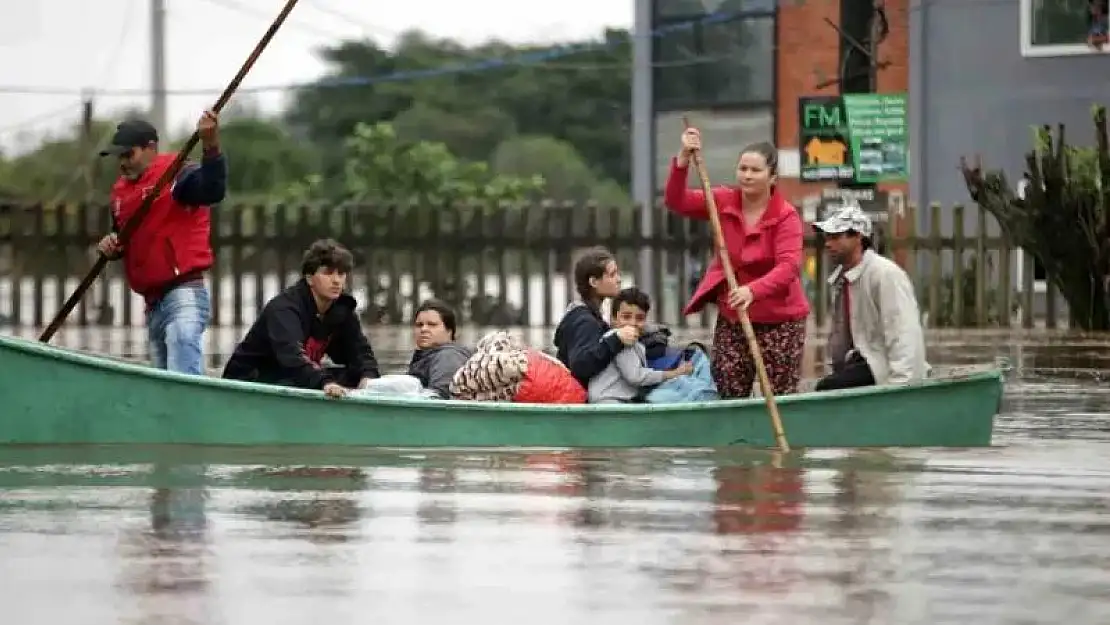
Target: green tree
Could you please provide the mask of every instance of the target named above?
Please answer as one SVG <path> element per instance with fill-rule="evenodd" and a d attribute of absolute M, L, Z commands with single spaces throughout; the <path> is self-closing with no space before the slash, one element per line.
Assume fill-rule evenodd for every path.
<path fill-rule="evenodd" d="M 0 202 L 8 202 L 18 199 L 17 185 L 13 174 L 12 163 L 10 159 L 2 152 L 0 152 Z"/>
<path fill-rule="evenodd" d="M 97 120 L 91 127 L 90 140 L 83 139 L 83 129 L 77 127 L 42 143 L 34 150 L 17 157 L 0 161 L 0 192 L 19 200 L 72 202 L 84 200 L 105 201 L 109 191 L 118 174 L 115 163 L 98 155 L 98 142 L 107 142 L 117 122 Z M 276 190 L 284 188 L 319 168 L 319 154 L 309 142 L 298 140 L 273 121 L 255 117 L 234 116 L 221 127 L 222 145 L 232 161 L 229 170 L 229 192 L 238 199 L 248 201 L 269 196 Z M 163 151 L 177 151 L 183 144 L 186 137 L 175 137 L 163 142 Z M 117 119 L 143 116 L 140 111 L 127 111 Z M 194 152 L 190 157 L 199 159 L 199 152 Z"/>
<path fill-rule="evenodd" d="M 626 206 L 630 204 L 630 198 L 618 184 L 610 180 L 601 180 L 588 164 L 569 142 L 545 136 L 517 136 L 502 142 L 497 148 L 490 160 L 492 169 L 495 173 L 517 176 L 539 174 L 545 182 L 545 198 L 561 201 L 570 201 L 581 204 L 592 201 L 604 206 Z"/>
<path fill-rule="evenodd" d="M 104 200 L 117 175 L 115 164 L 101 162 L 93 142 L 82 139 L 82 130 L 78 125 L 67 131 L 44 141 L 36 149 L 5 161 L 0 171 L 0 188 L 13 199 L 26 202 L 74 202 L 89 199 Z M 90 135 L 93 140 L 108 136 L 115 124 L 105 121 L 94 121 Z"/>
<path fill-rule="evenodd" d="M 402 205 L 416 209 L 437 208 L 449 203 L 476 204 L 491 208 L 506 202 L 517 202 L 537 196 L 544 186 L 543 177 L 500 175 L 493 173 L 486 162 L 458 159 L 444 144 L 424 141 L 408 142 L 400 140 L 391 124 L 382 122 L 374 125 L 359 123 L 345 143 L 343 175 L 333 185 L 325 185 L 322 175 L 312 175 L 290 187 L 286 196 L 298 200 L 326 199 L 332 202 L 353 204 L 372 203 L 377 206 Z"/>
<path fill-rule="evenodd" d="M 462 158 L 472 160 L 485 160 L 500 142 L 516 133 L 515 120 L 504 112 L 490 106 L 479 108 L 464 115 L 443 110 L 426 103 L 419 102 L 397 115 L 392 124 L 401 140 L 414 142 L 425 141 L 444 144 L 452 153 Z"/>
<path fill-rule="evenodd" d="M 1046 268 L 1048 276 L 1067 302 L 1072 326 L 1084 330 L 1110 330 L 1110 201 L 1110 144 L 1105 106 L 1096 106 L 1093 111 L 1096 148 L 1081 148 L 1066 144 L 1063 124 L 1059 126 L 1054 137 L 1048 126 L 1036 129 L 1034 149 L 1025 155 L 1030 182 L 1024 199 L 1016 197 L 1014 188 L 1002 171 L 984 171 L 980 163 L 969 166 L 965 159 L 960 166 L 972 200 L 994 216 L 1012 241 L 1033 255 Z"/>
<path fill-rule="evenodd" d="M 544 180 L 539 175 L 517 176 L 494 173 L 485 161 L 470 161 L 456 157 L 443 143 L 402 141 L 390 123 L 373 124 L 358 123 L 344 146 L 342 175 L 329 185 L 318 173 L 289 187 L 284 196 L 295 203 L 323 199 L 333 208 L 326 211 L 327 218 L 337 215 L 336 204 L 349 214 L 357 224 L 356 229 L 378 241 L 401 238 L 434 240 L 432 228 L 448 234 L 454 229 L 473 230 L 482 223 L 477 217 L 483 212 L 488 214 L 508 203 L 519 209 L 525 200 L 538 198 L 544 187 Z M 450 277 L 455 273 L 430 262 L 421 255 L 415 255 L 408 262 L 417 284 L 425 284 L 438 297 L 459 308 L 469 298 L 469 310 L 491 314 L 508 309 L 504 301 L 491 301 L 483 294 L 469 293 L 465 285 L 455 284 Z M 381 282 L 370 285 L 371 297 L 367 305 L 367 314 L 371 322 L 400 321 L 400 285 Z M 361 263 L 372 267 L 388 264 L 394 252 L 387 248 L 383 250 L 354 250 Z M 448 208 L 455 219 L 443 219 L 444 208 Z"/>
<path fill-rule="evenodd" d="M 631 47 L 627 31 L 607 30 L 595 41 L 569 43 L 580 51 L 543 63 L 548 46 L 513 46 L 496 42 L 468 48 L 450 40 L 434 39 L 415 32 L 405 33 L 391 53 L 368 41 L 345 42 L 321 52 L 329 71 L 324 78 L 296 92 L 286 118 L 330 152 L 337 151 L 358 123 L 394 122 L 398 133 L 406 139 L 444 142 L 457 154 L 473 159 L 486 159 L 495 146 L 513 134 L 544 135 L 567 141 L 604 177 L 625 185 L 629 179 L 630 157 L 627 134 L 630 117 Z M 334 156 L 324 166 L 324 177 L 340 173 L 343 167 L 342 158 Z M 453 71 L 478 64 L 482 71 Z M 377 77 L 368 84 L 350 85 L 368 77 Z"/>
<path fill-rule="evenodd" d="M 269 120 L 252 117 L 234 117 L 221 123 L 221 143 L 229 161 L 228 176 L 228 188 L 230 199 L 248 201 L 269 197 L 276 191 L 287 187 L 319 169 L 320 157 L 314 146 L 291 136 L 284 128 Z"/>

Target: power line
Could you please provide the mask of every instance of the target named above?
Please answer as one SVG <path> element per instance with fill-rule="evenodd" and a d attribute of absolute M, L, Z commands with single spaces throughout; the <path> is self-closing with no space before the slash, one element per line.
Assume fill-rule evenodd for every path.
<path fill-rule="evenodd" d="M 116 45 L 106 59 L 97 74 L 101 76 L 97 84 L 103 84 L 116 66 L 120 56 L 128 40 L 127 35 L 131 27 L 135 10 L 134 0 L 129 0 L 124 14 L 124 18 L 121 22 Z M 52 121 L 80 109 L 82 102 L 88 95 L 87 91 L 79 92 L 81 100 L 10 125 L 0 127 L 0 134 L 7 134 L 28 129 L 44 122 Z"/>
<path fill-rule="evenodd" d="M 73 113 L 79 109 L 80 101 L 75 102 L 70 102 L 59 108 L 50 110 L 40 114 L 9 125 L 0 126 L 0 134 L 4 134 L 17 133 L 31 128 L 40 124 L 60 118 Z"/>
<path fill-rule="evenodd" d="M 129 39 L 128 34 L 131 28 L 136 9 L 134 0 L 130 0 L 127 5 L 126 11 L 124 17 L 121 23 L 116 45 L 111 54 L 107 59 L 99 72 L 102 76 L 100 83 L 106 82 L 107 77 L 116 69 L 119 58 L 125 46 Z"/>
<path fill-rule="evenodd" d="M 204 0 L 210 4 L 242 14 L 263 18 L 269 21 L 273 16 L 267 12 L 258 10 L 237 0 Z M 294 19 L 289 21 L 287 27 L 303 31 L 308 34 L 329 39 L 335 38 L 335 31 Z M 360 25 L 349 17 L 337 13 L 332 11 L 331 16 L 339 19 L 349 24 Z M 312 6 L 322 13 L 329 14 L 328 9 Z"/>
<path fill-rule="evenodd" d="M 100 136 L 96 138 L 92 145 L 92 151 L 86 155 L 72 168 L 72 172 L 65 183 L 58 189 L 47 205 L 55 205 L 61 202 L 75 185 L 80 182 L 91 162 L 99 158 L 99 152 L 115 132 L 115 124 L 108 124 Z M 135 13 L 134 0 L 128 3 L 128 9 L 121 23 L 120 31 L 117 44 L 102 66 L 100 74 L 104 77 L 100 82 L 105 82 L 108 76 L 117 66 L 118 60 L 126 44 L 126 35 L 130 29 L 132 20 Z M 63 114 L 72 110 L 73 106 L 72 103 L 59 111 Z M 86 90 L 79 105 L 85 105 L 84 101 L 90 94 Z M 33 119 L 23 122 L 24 127 L 34 123 Z M 61 117 L 60 113 L 52 117 Z"/>
<path fill-rule="evenodd" d="M 714 56 L 698 55 L 691 53 L 688 58 L 670 61 L 657 61 L 650 64 L 651 68 L 666 69 L 688 67 L 718 63 L 724 61 L 737 61 L 737 55 L 718 55 Z M 629 69 L 633 68 L 633 62 L 600 63 L 566 63 L 554 62 L 544 63 L 540 67 L 544 69 L 582 71 L 605 69 Z"/>
<path fill-rule="evenodd" d="M 379 26 L 367 23 L 348 14 L 340 11 L 329 6 L 322 4 L 321 0 L 316 0 L 306 5 L 322 14 L 327 15 L 340 21 L 360 27 L 363 31 L 382 34 L 388 36 L 395 36 L 397 33 Z"/>
<path fill-rule="evenodd" d="M 308 88 L 334 88 L 368 86 L 378 84 L 411 81 L 453 75 L 483 72 L 522 66 L 547 66 L 547 62 L 587 52 L 602 52 L 614 49 L 623 41 L 605 41 L 563 45 L 525 53 L 512 57 L 492 57 L 472 62 L 456 63 L 430 68 L 404 70 L 371 76 L 327 77 L 305 82 L 240 88 L 238 93 L 261 93 L 287 91 Z M 746 12 L 718 12 L 694 19 L 673 23 L 656 29 L 647 35 L 654 38 L 702 25 L 728 21 L 750 14 Z M 43 95 L 76 95 L 82 91 L 59 87 L 43 87 L 8 85 L 0 85 L 0 94 Z M 151 94 L 150 89 L 114 89 L 96 91 L 97 96 L 142 96 Z M 222 88 L 166 90 L 168 95 L 208 95 L 221 92 Z M 750 13 L 753 17 L 765 13 Z M 218 0 L 226 3 L 230 0 Z"/>

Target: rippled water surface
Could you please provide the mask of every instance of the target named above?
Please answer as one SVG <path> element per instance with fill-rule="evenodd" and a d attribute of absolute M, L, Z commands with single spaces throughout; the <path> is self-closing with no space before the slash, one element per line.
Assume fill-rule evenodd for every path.
<path fill-rule="evenodd" d="M 1096 375 L 1074 375 L 1075 362 L 1020 369 L 1010 381 L 993 448 L 972 450 L 815 451 L 783 457 L 756 451 L 523 452 L 288 449 L 52 447 L 0 449 L 0 597 L 5 625 L 146 623 L 219 624 L 471 623 L 556 624 L 754 623 L 889 624 L 1095 624 L 1110 619 L 1110 463 L 1109 391 Z"/>

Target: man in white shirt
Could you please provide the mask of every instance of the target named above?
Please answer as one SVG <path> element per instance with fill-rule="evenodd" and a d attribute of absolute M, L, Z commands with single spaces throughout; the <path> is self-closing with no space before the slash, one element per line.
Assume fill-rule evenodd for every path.
<path fill-rule="evenodd" d="M 884 384 L 905 384 L 923 380 L 929 372 L 919 311 L 913 286 L 904 270 L 872 249 L 872 227 L 870 218 L 853 200 L 832 209 L 826 219 L 812 226 L 824 235 L 825 249 L 837 267 L 829 278 L 832 296 L 832 329 L 826 346 L 832 372 L 817 383 L 816 391 Z"/>

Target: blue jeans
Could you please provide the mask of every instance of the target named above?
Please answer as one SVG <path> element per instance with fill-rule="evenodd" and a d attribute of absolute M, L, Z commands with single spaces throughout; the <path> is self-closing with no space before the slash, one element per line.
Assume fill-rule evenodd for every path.
<path fill-rule="evenodd" d="M 204 342 L 204 333 L 208 324 L 210 312 L 210 303 L 208 290 L 202 282 L 179 285 L 168 292 L 147 314 L 149 349 L 153 365 L 158 368 L 181 373 L 200 375 L 205 373 L 203 354 Z"/>

